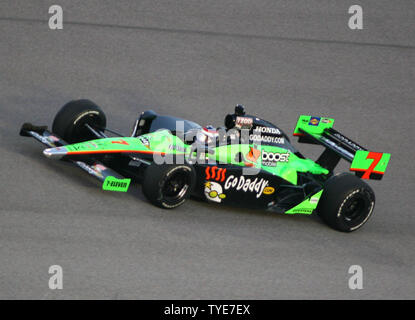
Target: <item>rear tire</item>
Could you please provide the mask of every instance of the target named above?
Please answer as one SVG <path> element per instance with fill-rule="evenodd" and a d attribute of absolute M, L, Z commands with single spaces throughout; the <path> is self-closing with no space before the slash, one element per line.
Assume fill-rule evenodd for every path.
<path fill-rule="evenodd" d="M 147 199 L 153 204 L 159 207 L 167 209 L 172 209 L 182 205 L 185 201 L 190 196 L 196 181 L 196 175 L 192 166 L 185 164 L 178 165 L 174 164 L 168 164 L 158 165 L 153 163 L 145 169 L 142 185 L 143 192 Z"/>
<path fill-rule="evenodd" d="M 333 177 L 326 181 L 323 193 L 317 209 L 319 216 L 331 227 L 337 230 L 345 232 L 351 232 L 357 230 L 365 224 L 372 214 L 375 204 L 375 196 L 371 187 L 359 178 L 349 173 L 344 173 Z"/>
<path fill-rule="evenodd" d="M 86 128 L 85 124 L 87 124 L 94 128 L 106 129 L 106 117 L 102 109 L 90 100 L 83 99 L 81 100 L 73 100 L 64 105 L 57 113 L 53 122 L 52 131 L 61 137 L 61 138 L 69 143 L 75 143 L 90 140 L 96 138 L 96 136 Z"/>

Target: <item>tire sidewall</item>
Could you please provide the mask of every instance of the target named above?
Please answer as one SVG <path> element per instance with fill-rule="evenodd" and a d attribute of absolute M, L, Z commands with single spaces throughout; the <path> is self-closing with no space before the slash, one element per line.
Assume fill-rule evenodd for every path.
<path fill-rule="evenodd" d="M 326 182 L 322 196 L 317 209 L 319 215 L 328 225 L 337 230 L 345 232 L 352 232 L 362 227 L 373 214 L 375 205 L 375 195 L 371 187 L 359 178 L 349 173 L 344 173 L 332 177 L 328 180 Z M 354 197 L 358 197 L 364 201 L 364 208 L 367 208 L 354 220 L 348 221 L 344 215 L 347 202 L 352 200 Z"/>
<path fill-rule="evenodd" d="M 172 209 L 182 205 L 190 196 L 195 185 L 196 177 L 193 166 L 187 164 L 173 165 L 157 165 L 153 162 L 146 170 L 143 182 L 143 193 L 149 201 L 158 206 L 167 209 Z M 165 184 L 170 177 L 179 171 L 184 171 L 187 175 L 188 173 L 189 183 L 185 192 L 180 198 L 174 200 L 174 201 L 166 199 L 162 192 Z"/>
<path fill-rule="evenodd" d="M 93 126 L 97 126 L 97 122 L 88 121 L 90 119 L 86 119 L 86 117 L 99 117 L 99 111 L 95 110 L 87 109 L 78 115 L 76 115 L 70 120 L 71 124 L 67 129 L 65 133 L 68 136 L 73 136 L 78 138 L 81 140 L 87 139 L 88 138 L 79 137 L 79 133 L 80 127 L 81 127 L 86 124 L 84 123 L 93 124 Z"/>
<path fill-rule="evenodd" d="M 350 191 L 346 195 L 344 199 L 340 204 L 338 208 L 337 215 L 336 215 L 338 222 L 342 229 L 348 232 L 351 232 L 356 230 L 363 226 L 373 214 L 375 205 L 374 196 L 372 192 L 368 189 L 364 187 L 360 187 Z M 367 210 L 365 210 L 363 214 L 359 216 L 358 220 L 351 222 L 347 221 L 344 215 L 345 204 L 352 198 L 356 196 L 364 197 L 365 204 L 365 208 L 367 205 Z"/>
<path fill-rule="evenodd" d="M 96 138 L 92 133 L 88 133 L 85 129 L 85 134 L 81 134 L 81 128 L 87 123 L 93 127 L 105 128 L 106 124 L 106 117 L 103 111 L 96 104 L 91 101 L 86 99 L 80 100 L 73 100 L 64 105 L 57 113 L 53 122 L 52 131 L 57 134 L 66 141 L 70 143 L 76 143 Z"/>

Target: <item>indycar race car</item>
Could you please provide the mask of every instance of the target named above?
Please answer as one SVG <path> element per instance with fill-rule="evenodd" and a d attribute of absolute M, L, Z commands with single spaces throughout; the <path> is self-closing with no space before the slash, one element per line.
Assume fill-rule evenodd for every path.
<path fill-rule="evenodd" d="M 368 220 L 374 210 L 375 196 L 371 187 L 362 180 L 367 179 L 381 179 L 389 162 L 390 154 L 369 151 L 333 128 L 334 118 L 300 115 L 293 134 L 299 138 L 299 142 L 322 145 L 325 149 L 316 161 L 306 158 L 290 142 L 289 138 L 280 128 L 269 122 L 252 115 L 246 115 L 243 105 L 236 105 L 234 113 L 225 116 L 225 127 L 201 126 L 191 121 L 159 114 L 151 110 L 143 111 L 135 122 L 130 136 L 126 137 L 106 128 L 106 116 L 99 106 L 88 100 L 75 100 L 64 105 L 56 115 L 50 132 L 46 126 L 37 126 L 27 123 L 22 125 L 20 135 L 33 137 L 48 147 L 43 152 L 47 157 L 71 162 L 101 181 L 103 190 L 127 192 L 132 179 L 141 183 L 144 195 L 153 204 L 162 208 L 171 209 L 182 205 L 190 196 L 221 204 L 263 209 L 286 214 L 311 214 L 315 212 L 330 226 L 338 230 L 348 232 L 358 229 Z M 334 174 L 334 170 L 341 158 L 349 162 L 352 173 Z"/>

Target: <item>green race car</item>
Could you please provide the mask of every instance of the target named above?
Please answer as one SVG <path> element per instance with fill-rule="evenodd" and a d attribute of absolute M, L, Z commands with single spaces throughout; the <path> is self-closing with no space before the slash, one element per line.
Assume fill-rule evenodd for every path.
<path fill-rule="evenodd" d="M 88 100 L 76 100 L 68 103 L 56 114 L 51 131 L 45 126 L 36 126 L 29 123 L 24 123 L 19 134 L 33 137 L 48 147 L 43 153 L 48 157 L 71 162 L 100 180 L 104 190 L 127 192 L 132 179 L 141 182 L 144 195 L 152 203 L 162 208 L 171 209 L 180 206 L 191 196 L 220 204 L 263 209 L 286 214 L 311 214 L 315 212 L 330 226 L 338 230 L 348 232 L 358 229 L 367 221 L 373 212 L 375 201 L 374 191 L 363 179 L 381 179 L 389 162 L 390 154 L 369 151 L 334 129 L 334 118 L 300 115 L 293 134 L 299 138 L 299 142 L 323 145 L 325 149 L 316 161 L 306 158 L 291 143 L 288 136 L 279 128 L 268 121 L 246 114 L 243 106 L 237 105 L 233 114 L 226 115 L 224 127 L 201 126 L 191 121 L 170 116 L 160 115 L 150 110 L 142 112 L 134 124 L 131 135 L 127 137 L 106 128 L 106 116 L 99 106 Z M 334 169 L 342 158 L 351 163 L 350 169 L 353 173 L 334 174 Z"/>

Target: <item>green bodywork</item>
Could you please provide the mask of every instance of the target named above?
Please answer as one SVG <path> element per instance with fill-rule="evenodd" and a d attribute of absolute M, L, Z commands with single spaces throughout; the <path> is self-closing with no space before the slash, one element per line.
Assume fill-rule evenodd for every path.
<path fill-rule="evenodd" d="M 216 151 L 213 155 L 209 155 L 210 158 L 218 162 L 227 163 L 242 166 L 247 166 L 247 164 L 251 167 L 258 168 L 278 176 L 295 185 L 297 184 L 297 172 L 309 172 L 315 174 L 328 174 L 329 171 L 314 162 L 310 159 L 304 159 L 300 158 L 293 153 L 285 149 L 279 147 L 264 145 L 256 146 L 245 144 L 241 144 L 239 145 L 232 145 L 220 146 L 214 149 Z M 280 162 L 274 167 L 266 166 L 262 165 L 261 155 L 255 161 L 246 160 L 240 162 L 236 161 L 238 153 L 245 155 L 250 152 L 251 148 L 255 148 L 262 155 L 262 151 L 285 154 L 288 154 L 288 162 Z"/>
<path fill-rule="evenodd" d="M 356 152 L 356 153 L 350 168 L 353 171 L 366 171 L 370 170 L 373 172 L 383 174 L 385 171 L 390 159 L 391 154 L 387 153 L 378 153 L 367 151 L 360 150 Z"/>
<path fill-rule="evenodd" d="M 182 140 L 172 134 L 167 130 L 163 130 L 140 136 L 140 137 L 121 137 L 98 139 L 64 146 L 68 150 L 68 154 L 82 154 L 105 153 L 147 153 L 151 154 L 156 153 L 166 153 L 181 154 L 186 153 L 189 146 L 184 144 Z M 184 151 L 179 152 L 179 149 Z"/>
<path fill-rule="evenodd" d="M 310 159 L 302 159 L 290 151 L 280 147 L 265 145 L 241 144 L 234 145 L 225 145 L 212 148 L 213 152 L 204 154 L 207 163 L 209 161 L 261 169 L 282 178 L 293 185 L 297 185 L 298 172 L 309 172 L 313 174 L 329 174 L 328 170 L 322 167 Z M 68 155 L 80 154 L 109 153 L 133 153 L 142 154 L 150 154 L 162 156 L 170 155 L 180 155 L 189 156 L 191 151 L 191 146 L 186 144 L 178 137 L 172 134 L 167 130 L 161 130 L 136 137 L 119 137 L 99 139 L 83 142 L 65 146 Z M 316 207 L 323 190 L 321 190 L 305 200 L 295 207 L 287 211 L 288 214 L 299 213 L 307 214 L 312 212 Z M 101 187 L 105 190 L 116 191 L 127 191 L 130 183 L 129 179 L 119 180 L 114 177 L 108 176 Z M 278 162 L 277 166 L 266 166 L 262 164 L 262 152 L 285 154 L 286 159 L 282 162 Z M 250 152 L 256 155 L 252 157 L 249 157 Z M 192 157 L 197 156 L 193 152 Z M 243 155 L 242 159 L 237 155 Z"/>
<path fill-rule="evenodd" d="M 334 119 L 325 117 L 314 117 L 307 115 L 301 115 L 298 120 L 297 124 L 294 130 L 294 135 L 302 135 L 300 129 L 306 131 L 312 135 L 316 137 L 321 136 L 325 129 L 333 127 L 334 123 Z"/>
<path fill-rule="evenodd" d="M 316 209 L 321 196 L 324 190 L 320 190 L 320 191 L 312 195 L 299 204 L 285 212 L 287 214 L 310 214 Z"/>
<path fill-rule="evenodd" d="M 235 145 L 224 145 L 213 148 L 213 153 L 206 153 L 206 161 L 210 160 L 222 163 L 258 168 L 269 172 L 282 178 L 295 185 L 297 184 L 297 172 L 309 172 L 315 174 L 329 174 L 328 170 L 322 167 L 310 159 L 303 159 L 288 150 L 276 146 L 243 144 L 237 144 Z M 173 135 L 167 130 L 161 130 L 138 137 L 110 138 L 93 140 L 65 146 L 68 150 L 68 155 L 75 154 L 114 153 L 131 153 L 154 154 L 166 155 L 168 154 L 189 156 L 191 146 L 186 144 L 181 139 Z M 262 152 L 267 152 L 287 154 L 287 162 L 278 162 L 278 166 L 272 167 L 262 165 L 261 156 Z M 245 156 L 252 150 L 250 149 L 255 149 L 259 154 L 256 159 L 250 160 L 244 157 L 244 161 L 238 161 L 238 154 Z"/>

